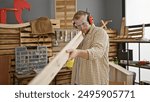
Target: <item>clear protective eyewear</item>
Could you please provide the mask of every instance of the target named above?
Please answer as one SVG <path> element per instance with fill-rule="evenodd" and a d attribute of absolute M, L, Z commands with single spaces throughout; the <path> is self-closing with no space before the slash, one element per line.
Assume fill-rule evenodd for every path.
<path fill-rule="evenodd" d="M 76 29 L 82 29 L 82 26 L 86 26 L 84 25 L 88 23 L 87 21 L 82 21 L 82 23 L 80 24 L 76 24 L 74 21 L 73 24 Z"/>

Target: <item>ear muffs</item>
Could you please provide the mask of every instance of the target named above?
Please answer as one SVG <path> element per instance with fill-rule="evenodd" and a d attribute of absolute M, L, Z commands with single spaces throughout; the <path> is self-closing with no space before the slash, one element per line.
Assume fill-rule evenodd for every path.
<path fill-rule="evenodd" d="M 76 27 L 75 22 L 73 22 L 73 27 L 77 29 L 77 25 Z"/>
<path fill-rule="evenodd" d="M 91 26 L 93 23 L 93 18 L 90 14 L 87 18 L 87 20 Z"/>

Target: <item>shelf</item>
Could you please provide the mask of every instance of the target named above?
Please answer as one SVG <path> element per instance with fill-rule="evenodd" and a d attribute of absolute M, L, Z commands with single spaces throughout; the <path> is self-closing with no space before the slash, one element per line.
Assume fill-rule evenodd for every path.
<path fill-rule="evenodd" d="M 150 71 L 150 64 L 143 65 L 139 65 L 141 66 L 134 64 L 132 64 L 128 63 L 130 64 L 124 63 L 120 63 L 118 64 L 124 65 L 128 65 L 129 66 L 141 68 L 145 69 L 149 69 Z"/>
<path fill-rule="evenodd" d="M 115 40 L 110 40 L 111 43 L 120 43 L 118 42 L 127 43 L 150 43 L 150 41 L 142 40 L 130 39 L 117 39 L 119 40 L 115 39 L 117 40 L 113 39 Z"/>

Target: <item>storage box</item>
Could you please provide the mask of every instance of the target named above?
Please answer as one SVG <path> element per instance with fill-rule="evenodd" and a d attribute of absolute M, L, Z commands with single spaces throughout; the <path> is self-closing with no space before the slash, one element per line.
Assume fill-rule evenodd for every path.
<path fill-rule="evenodd" d="M 42 69 L 46 66 L 44 65 L 47 65 L 47 47 L 45 46 L 37 46 L 36 49 L 32 49 L 28 50 L 27 47 L 19 47 L 15 48 L 15 60 L 16 66 L 15 71 L 19 74 L 24 74 L 29 73 L 33 71 L 37 71 Z"/>

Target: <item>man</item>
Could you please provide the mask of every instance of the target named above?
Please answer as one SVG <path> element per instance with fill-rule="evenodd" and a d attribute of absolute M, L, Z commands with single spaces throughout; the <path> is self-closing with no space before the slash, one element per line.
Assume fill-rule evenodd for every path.
<path fill-rule="evenodd" d="M 82 31 L 84 38 L 84 39 L 77 49 L 69 49 L 66 51 L 70 53 L 70 58 L 68 59 L 74 59 L 75 57 L 75 62 L 72 71 L 72 78 L 71 83 L 73 84 L 82 85 L 86 85 L 91 84 L 89 85 L 95 84 L 104 85 L 109 84 L 109 60 L 108 56 L 109 48 L 109 38 L 106 32 L 106 31 L 99 27 L 95 27 L 93 23 L 93 19 L 88 12 L 83 11 L 79 11 L 74 15 L 73 19 L 73 23 L 75 27 L 76 28 L 81 31 Z"/>

